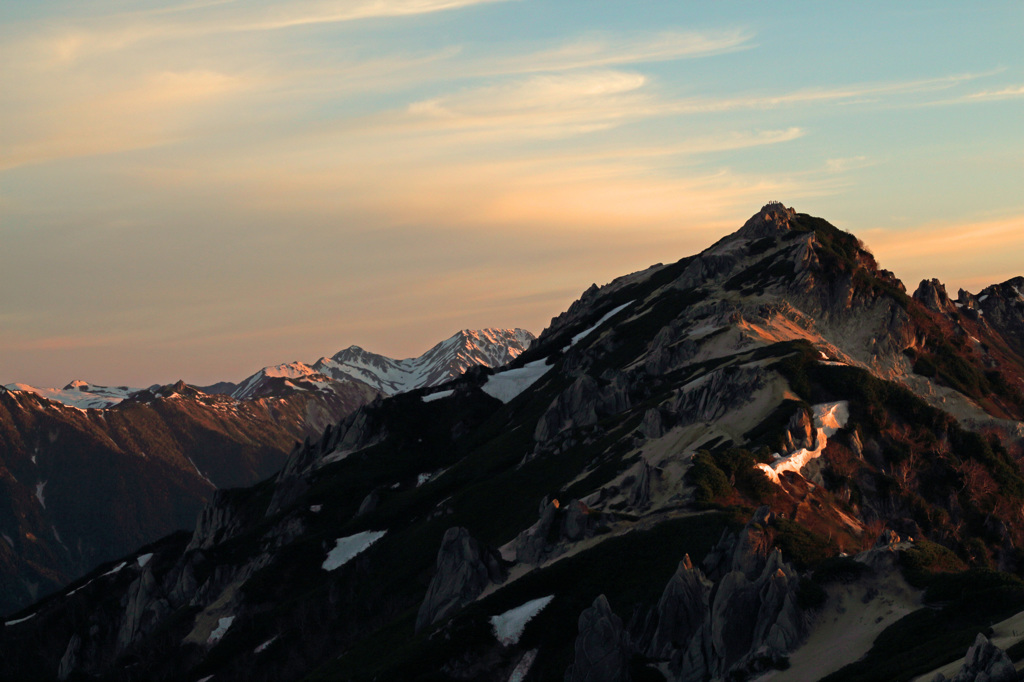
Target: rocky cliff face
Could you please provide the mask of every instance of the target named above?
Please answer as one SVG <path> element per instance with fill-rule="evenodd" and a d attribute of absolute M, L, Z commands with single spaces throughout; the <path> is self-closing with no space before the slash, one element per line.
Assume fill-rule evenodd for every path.
<path fill-rule="evenodd" d="M 464 605 L 472 602 L 491 584 L 501 583 L 505 576 L 505 569 L 497 553 L 482 546 L 472 538 L 466 529 L 456 527 L 448 530 L 443 537 L 436 564 L 436 571 L 427 591 L 426 597 L 417 614 L 416 630 L 420 630 L 456 612 Z"/>
<path fill-rule="evenodd" d="M 934 671 L 936 633 L 954 633 L 940 656 L 962 657 L 979 629 L 1024 602 L 1024 588 L 1004 572 L 1022 571 L 1024 482 L 1011 426 L 1021 418 L 1019 372 L 1010 323 L 991 324 L 949 301 L 940 283 L 925 283 L 914 298 L 855 239 L 823 221 L 771 203 L 737 232 L 695 256 L 623 277 L 587 291 L 505 369 L 477 369 L 447 384 L 374 401 L 292 449 L 280 475 L 253 488 L 221 493 L 201 515 L 191 537 L 171 537 L 117 568 L 113 564 L 16 616 L 0 642 L 0 677 L 131 676 L 147 678 L 298 679 L 311 675 L 341 679 L 667 679 L 818 679 L 853 664 L 865 680 L 898 664 L 908 676 Z M 871 643 L 887 627 L 888 636 L 925 642 L 898 651 Z M 856 629 L 859 649 L 835 643 L 842 629 Z"/>

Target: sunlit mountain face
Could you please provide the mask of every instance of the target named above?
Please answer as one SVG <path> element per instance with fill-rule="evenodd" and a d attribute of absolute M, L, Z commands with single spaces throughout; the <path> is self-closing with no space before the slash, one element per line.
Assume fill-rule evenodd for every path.
<path fill-rule="evenodd" d="M 939 280 L 925 280 L 912 292 L 853 236 L 828 222 L 772 201 L 732 233 L 695 255 L 628 274 L 587 290 L 506 366 L 476 366 L 443 383 L 406 390 L 370 401 L 292 448 L 277 474 L 252 487 L 217 492 L 189 532 L 178 532 L 106 563 L 50 597 L 9 616 L 0 645 L 0 674 L 11 679 L 136 676 L 140 678 L 415 680 L 749 680 L 1015 679 L 1024 602 L 1024 516 L 1024 359 L 1020 352 L 1024 302 L 1018 277 L 951 300 Z M 351 348 L 319 366 L 281 365 L 260 378 L 323 381 L 331 362 L 397 382 L 415 361 L 385 361 Z M 463 333 L 436 346 L 456 358 L 470 335 Z"/>

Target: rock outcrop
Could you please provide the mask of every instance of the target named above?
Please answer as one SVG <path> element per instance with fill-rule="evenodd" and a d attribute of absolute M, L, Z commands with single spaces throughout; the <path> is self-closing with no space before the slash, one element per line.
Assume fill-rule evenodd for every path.
<path fill-rule="evenodd" d="M 671 403 L 671 411 L 678 416 L 680 424 L 684 425 L 699 422 L 711 422 L 719 418 L 740 404 L 747 402 L 755 392 L 764 385 L 764 372 L 758 368 L 736 368 L 730 367 L 709 372 L 698 380 L 681 388 Z"/>
<path fill-rule="evenodd" d="M 417 614 L 416 627 L 418 631 L 450 615 L 480 595 L 489 584 L 502 582 L 506 575 L 499 555 L 474 539 L 465 528 L 452 527 L 445 534 L 436 560 L 436 572 L 430 584 L 425 598 Z"/>
<path fill-rule="evenodd" d="M 713 585 L 700 570 L 694 567 L 688 554 L 679 564 L 676 572 L 666 586 L 657 606 L 657 628 L 647 652 L 648 656 L 653 659 L 668 660 L 675 651 L 684 651 L 692 638 L 702 627 L 709 611 L 710 596 Z"/>
<path fill-rule="evenodd" d="M 680 681 L 691 682 L 712 678 L 723 678 L 729 675 L 747 677 L 783 665 L 786 655 L 798 645 L 806 634 L 806 622 L 797 604 L 798 575 L 782 558 L 776 549 L 769 556 L 760 575 L 751 581 L 740 569 L 728 573 L 717 586 L 709 612 L 701 629 L 690 641 L 686 650 L 673 656 L 670 668 Z"/>
<path fill-rule="evenodd" d="M 229 538 L 241 529 L 243 525 L 236 514 L 228 493 L 219 490 L 198 516 L 194 532 L 186 551 L 197 549 L 206 549 Z"/>
<path fill-rule="evenodd" d="M 808 409 L 799 409 L 790 419 L 786 433 L 785 452 L 790 453 L 802 449 L 814 450 L 817 446 L 817 430 L 814 425 L 812 415 Z"/>
<path fill-rule="evenodd" d="M 913 293 L 913 298 L 921 303 L 927 308 L 935 312 L 946 314 L 956 313 L 956 308 L 948 296 L 944 285 L 937 279 L 931 279 L 929 280 L 922 280 L 917 290 Z"/>
<path fill-rule="evenodd" d="M 628 636 L 623 627 L 622 621 L 612 610 L 604 594 L 597 596 L 592 606 L 581 612 L 578 623 L 579 633 L 575 642 L 575 655 L 574 662 L 567 671 L 565 677 L 566 682 L 627 682 L 631 679 L 629 672 L 630 649 Z"/>
<path fill-rule="evenodd" d="M 742 530 L 737 533 L 724 531 L 719 541 L 704 559 L 702 566 L 704 573 L 711 579 L 717 581 L 732 571 L 740 571 L 749 579 L 756 577 L 763 569 L 767 560 L 770 543 L 765 530 L 775 517 L 768 506 L 762 506 L 757 510 Z"/>
<path fill-rule="evenodd" d="M 978 633 L 974 643 L 967 652 L 964 664 L 958 673 L 953 678 L 948 679 L 940 673 L 934 678 L 932 682 L 1016 682 L 1020 679 L 1011 660 L 1005 652 L 990 642 L 982 633 Z"/>
<path fill-rule="evenodd" d="M 629 389 L 629 379 L 625 374 L 617 373 L 606 386 L 601 386 L 595 378 L 587 374 L 582 374 L 564 391 L 554 400 L 538 422 L 534 434 L 535 440 L 540 443 L 546 442 L 557 436 L 573 429 L 596 424 L 602 417 L 613 414 L 618 414 L 630 406 Z"/>
<path fill-rule="evenodd" d="M 555 500 L 544 499 L 540 506 L 540 518 L 534 526 L 520 533 L 515 542 L 516 560 L 521 563 L 538 564 L 564 551 L 565 543 L 575 542 L 593 536 L 601 524 L 600 515 L 595 513 L 581 501 L 572 499 L 563 504 Z"/>
<path fill-rule="evenodd" d="M 998 331 L 1017 353 L 1024 356 L 1024 277 L 1016 277 L 999 284 L 990 286 L 982 290 L 977 297 L 973 297 L 976 305 L 983 315 L 986 322 Z"/>

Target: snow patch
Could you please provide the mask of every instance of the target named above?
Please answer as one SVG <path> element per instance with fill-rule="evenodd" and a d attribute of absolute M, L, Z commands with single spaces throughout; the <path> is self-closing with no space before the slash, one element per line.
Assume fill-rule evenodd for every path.
<path fill-rule="evenodd" d="M 454 389 L 449 389 L 430 394 L 422 397 L 422 402 L 430 402 L 448 397 L 454 393 Z"/>
<path fill-rule="evenodd" d="M 35 495 L 41 505 L 44 509 L 46 508 L 44 494 L 44 489 L 48 481 L 43 481 L 36 484 L 35 489 Z"/>
<path fill-rule="evenodd" d="M 983 302 L 990 296 L 986 294 L 981 296 L 977 299 L 979 303 L 982 302 Z"/>
<path fill-rule="evenodd" d="M 636 301 L 630 301 L 613 309 L 600 318 L 596 324 L 582 332 L 579 333 L 573 336 L 569 346 L 574 345 L 594 331 L 610 318 L 619 312 L 635 302 Z"/>
<path fill-rule="evenodd" d="M 758 464 L 757 467 L 763 471 L 769 479 L 778 484 L 780 475 L 788 470 L 798 474 L 808 463 L 821 455 L 827 444 L 827 440 L 847 424 L 849 417 L 849 408 L 847 400 L 833 403 L 826 403 L 813 406 L 814 421 L 817 431 L 816 447 L 813 451 L 803 448 L 785 457 L 775 453 L 776 460 L 770 464 Z"/>
<path fill-rule="evenodd" d="M 22 618 L 5 622 L 5 626 L 10 626 L 18 624 L 26 621 L 34 617 L 37 613 L 33 613 L 29 615 Z"/>
<path fill-rule="evenodd" d="M 236 616 L 226 616 L 228 617 L 223 617 L 218 620 L 218 625 L 211 633 L 207 641 L 207 644 L 212 644 L 222 639 L 230 627 Z"/>
<path fill-rule="evenodd" d="M 354 535 L 336 539 L 336 548 L 330 551 L 322 565 L 323 570 L 332 571 L 344 565 L 360 553 L 364 551 L 386 534 L 386 531 L 364 531 Z"/>
<path fill-rule="evenodd" d="M 309 507 L 309 511 L 313 513 L 319 513 L 322 509 L 322 505 L 320 504 L 314 504 Z"/>
<path fill-rule="evenodd" d="M 416 487 L 420 487 L 427 482 L 433 477 L 433 473 L 422 473 L 418 475 Z"/>
<path fill-rule="evenodd" d="M 501 401 L 507 403 L 522 393 L 537 381 L 552 368 L 552 365 L 546 365 L 546 358 L 528 363 L 521 368 L 509 370 L 495 374 L 489 377 L 487 383 L 481 387 L 484 392 Z"/>
<path fill-rule="evenodd" d="M 495 636 L 499 642 L 506 646 L 511 646 L 518 643 L 527 623 L 550 603 L 554 599 L 554 594 L 533 600 L 498 615 L 491 617 L 490 621 Z"/>
<path fill-rule="evenodd" d="M 144 568 L 147 564 L 153 557 L 153 553 L 149 553 L 141 555 L 137 558 L 137 563 L 140 568 Z"/>

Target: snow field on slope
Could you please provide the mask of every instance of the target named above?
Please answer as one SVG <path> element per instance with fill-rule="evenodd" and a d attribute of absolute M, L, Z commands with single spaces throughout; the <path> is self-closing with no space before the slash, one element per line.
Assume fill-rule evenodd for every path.
<path fill-rule="evenodd" d="M 550 603 L 554 599 L 554 594 L 544 597 L 532 600 L 501 614 L 491 617 L 490 621 L 495 636 L 499 642 L 506 646 L 510 646 L 516 644 L 524 631 L 526 624 Z"/>
<path fill-rule="evenodd" d="M 551 369 L 552 365 L 545 365 L 547 358 L 528 363 L 521 368 L 500 372 L 489 377 L 487 383 L 482 386 L 482 390 L 489 395 L 505 403 L 510 401 L 519 395 L 532 385 Z"/>
<path fill-rule="evenodd" d="M 322 565 L 323 570 L 331 571 L 341 567 L 360 553 L 364 551 L 386 534 L 386 531 L 363 531 L 354 535 L 336 539 L 336 547 L 330 551 Z"/>
<path fill-rule="evenodd" d="M 780 456 L 776 453 L 777 459 L 770 464 L 758 464 L 757 468 L 761 469 L 773 483 L 780 484 L 779 476 L 788 470 L 798 474 L 808 463 L 822 454 L 827 444 L 827 440 L 847 424 L 849 417 L 849 408 L 847 400 L 833 403 L 826 403 L 812 406 L 814 417 L 814 424 L 817 430 L 817 446 L 813 451 L 803 448 L 787 456 Z"/>
<path fill-rule="evenodd" d="M 218 620 L 218 626 L 211 633 L 207 641 L 208 644 L 212 644 L 222 639 L 230 627 L 236 616 L 226 616 L 228 617 L 223 617 Z"/>

